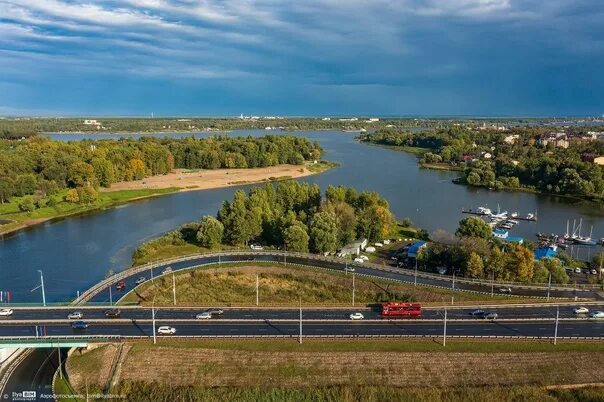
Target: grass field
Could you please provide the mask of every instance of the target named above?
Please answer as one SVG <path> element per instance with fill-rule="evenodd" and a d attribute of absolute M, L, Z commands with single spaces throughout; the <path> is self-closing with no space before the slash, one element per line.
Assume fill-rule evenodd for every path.
<path fill-rule="evenodd" d="M 286 340 L 208 340 L 191 342 L 160 342 L 156 347 L 147 342 L 128 344 L 121 363 L 118 386 L 112 392 L 128 395 L 128 400 L 239 400 L 243 401 L 274 400 L 384 401 L 389 400 L 449 401 L 602 400 L 604 393 L 601 388 L 587 388 L 580 390 L 546 390 L 547 385 L 599 383 L 604 373 L 604 345 L 593 343 L 562 343 L 556 346 L 539 342 L 494 342 L 474 343 L 453 340 L 445 348 L 432 341 L 368 340 L 307 340 L 302 345 Z M 90 389 L 102 389 L 107 377 L 102 374 L 107 361 L 112 361 L 116 348 L 112 345 L 107 345 L 91 352 L 72 355 L 66 363 L 72 384 L 79 392 L 87 382 Z"/>
<path fill-rule="evenodd" d="M 256 298 L 256 273 L 259 278 L 259 295 L 260 305 L 297 305 L 300 297 L 305 305 L 350 305 L 352 301 L 352 274 L 347 274 L 309 268 L 289 267 L 267 264 L 254 264 L 254 266 L 228 266 L 199 269 L 176 274 L 176 283 L 177 299 L 180 304 L 195 305 L 254 305 Z M 450 300 L 451 294 L 449 289 L 432 288 L 355 276 L 355 303 L 359 305 L 398 300 L 441 303 Z M 172 276 L 160 278 L 153 283 L 148 282 L 138 287 L 138 293 L 146 299 L 146 305 L 155 297 L 155 303 L 159 305 L 171 305 L 173 300 L 172 287 Z M 478 301 L 510 301 L 514 299 L 496 294 L 493 298 L 489 295 L 465 292 L 456 292 L 455 297 L 459 302 Z M 126 303 L 138 302 L 138 297 L 132 292 L 121 302 Z"/>

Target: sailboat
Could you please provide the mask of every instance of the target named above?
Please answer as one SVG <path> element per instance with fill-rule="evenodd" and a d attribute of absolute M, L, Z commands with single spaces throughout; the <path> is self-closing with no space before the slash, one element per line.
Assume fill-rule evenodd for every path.
<path fill-rule="evenodd" d="M 582 221 L 581 219 L 579 226 L 579 232 L 578 236 L 574 237 L 573 239 L 576 244 L 591 246 L 596 246 L 596 241 L 592 240 L 593 230 L 593 225 L 591 228 L 590 235 L 589 237 L 585 237 L 581 236 L 580 230 L 581 230 Z"/>

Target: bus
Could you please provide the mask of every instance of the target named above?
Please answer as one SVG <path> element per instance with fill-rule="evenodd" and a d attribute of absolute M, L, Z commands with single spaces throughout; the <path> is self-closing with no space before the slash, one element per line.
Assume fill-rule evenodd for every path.
<path fill-rule="evenodd" d="M 385 317 L 419 317 L 421 314 L 421 304 L 417 303 L 410 303 L 392 302 L 387 303 L 383 303 L 381 307 L 381 315 Z"/>

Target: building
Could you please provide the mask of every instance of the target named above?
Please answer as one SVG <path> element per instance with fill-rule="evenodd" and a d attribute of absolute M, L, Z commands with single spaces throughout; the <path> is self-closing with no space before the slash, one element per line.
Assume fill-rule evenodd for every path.
<path fill-rule="evenodd" d="M 409 248 L 407 254 L 409 258 L 417 258 L 417 257 L 423 248 L 424 250 L 427 246 L 427 242 L 423 241 L 418 241 L 409 246 Z"/>
<path fill-rule="evenodd" d="M 493 237 L 504 240 L 508 238 L 509 234 L 509 232 L 502 229 L 495 229 L 493 232 Z"/>
<path fill-rule="evenodd" d="M 560 132 L 556 133 L 550 133 L 542 135 L 538 140 L 538 144 L 545 147 L 552 143 L 554 147 L 560 148 L 564 148 L 564 149 L 568 148 L 570 144 L 568 136 L 565 132 Z"/>
<path fill-rule="evenodd" d="M 350 255 L 359 255 L 366 247 L 368 243 L 368 239 L 363 239 L 361 240 L 357 240 L 346 245 L 342 248 L 338 254 L 338 256 L 343 257 Z"/>
<path fill-rule="evenodd" d="M 520 136 L 521 135 L 515 134 L 513 135 L 509 135 L 504 138 L 504 142 L 511 145 L 512 144 L 516 143 L 519 140 Z"/>
<path fill-rule="evenodd" d="M 535 260 L 540 260 L 546 258 L 552 258 L 556 257 L 556 249 L 551 247 L 540 247 L 542 248 L 537 248 L 534 253 L 534 256 Z"/>

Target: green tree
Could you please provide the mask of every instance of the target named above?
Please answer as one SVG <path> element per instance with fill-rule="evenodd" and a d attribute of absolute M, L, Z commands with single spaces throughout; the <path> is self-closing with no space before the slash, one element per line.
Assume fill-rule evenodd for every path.
<path fill-rule="evenodd" d="M 31 212 L 35 210 L 36 208 L 33 198 L 33 197 L 29 196 L 25 196 L 19 201 L 18 206 L 21 211 L 27 212 Z"/>
<path fill-rule="evenodd" d="M 510 266 L 510 271 L 515 272 L 517 280 L 526 282 L 531 280 L 533 276 L 534 266 L 534 253 L 529 249 L 521 245 L 515 245 L 512 251 L 512 255 L 510 261 L 509 260 Z"/>
<path fill-rule="evenodd" d="M 481 257 L 475 252 L 471 252 L 467 261 L 466 270 L 466 276 L 473 278 L 480 278 L 484 276 L 484 265 Z"/>
<path fill-rule="evenodd" d="M 224 231 L 224 227 L 222 223 L 217 219 L 211 216 L 204 216 L 201 221 L 201 223 L 197 232 L 196 237 L 197 241 L 202 245 L 209 248 L 214 248 L 218 247 L 221 243 L 223 236 Z"/>
<path fill-rule="evenodd" d="M 110 187 L 115 181 L 115 170 L 113 164 L 107 159 L 96 158 L 92 160 L 92 164 L 97 181 L 101 187 Z"/>
<path fill-rule="evenodd" d="M 550 274 L 551 273 L 552 282 L 564 284 L 569 282 L 569 278 L 564 268 L 561 263 L 561 261 L 557 258 L 547 258 L 543 260 L 543 264 Z"/>
<path fill-rule="evenodd" d="M 309 242 L 309 236 L 307 233 L 303 224 L 295 224 L 285 229 L 283 236 L 284 237 L 284 241 L 289 251 L 304 252 L 308 252 Z"/>
<path fill-rule="evenodd" d="M 337 245 L 338 235 L 336 219 L 335 215 L 333 213 L 325 212 L 319 212 L 313 216 L 310 227 L 310 238 L 313 250 L 321 253 L 335 251 Z"/>
<path fill-rule="evenodd" d="M 77 203 L 80 201 L 78 191 L 75 189 L 69 189 L 64 197 L 65 201 L 72 203 Z"/>
<path fill-rule="evenodd" d="M 489 225 L 483 220 L 479 218 L 475 217 L 468 217 L 461 220 L 458 228 L 455 235 L 462 237 L 476 237 L 486 239 L 492 239 L 492 231 Z"/>
<path fill-rule="evenodd" d="M 93 186 L 95 183 L 95 177 L 94 170 L 93 166 L 85 162 L 81 161 L 78 161 L 71 164 L 68 171 L 68 184 L 72 187 L 76 187 Z"/>

